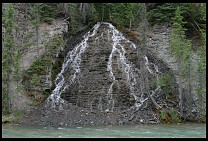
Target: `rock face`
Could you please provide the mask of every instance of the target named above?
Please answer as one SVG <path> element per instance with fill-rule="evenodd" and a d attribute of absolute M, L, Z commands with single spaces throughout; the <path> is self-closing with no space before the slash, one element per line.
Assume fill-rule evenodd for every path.
<path fill-rule="evenodd" d="M 152 103 L 157 104 L 162 108 L 164 106 L 178 108 L 177 99 L 178 95 L 177 84 L 173 82 L 175 87 L 170 90 L 176 98 L 172 99 L 173 103 L 169 105 L 163 105 L 167 97 L 165 92 L 160 87 L 158 80 L 159 75 L 167 72 L 171 73 L 165 63 L 159 59 L 150 51 L 146 54 L 142 55 L 138 58 L 137 51 L 139 47 L 129 40 L 110 23 L 97 23 L 92 30 L 85 34 L 82 41 L 73 48 L 70 49 L 65 58 L 60 72 L 55 81 L 56 87 L 46 101 L 45 106 L 45 113 L 42 121 L 50 121 L 55 125 L 61 118 L 63 124 L 91 124 L 92 121 L 96 124 L 100 124 L 104 123 L 108 124 L 115 123 L 120 124 L 132 122 L 135 123 L 159 123 L 159 114 L 155 111 L 155 107 Z M 149 74 L 147 79 L 151 84 L 149 87 L 149 93 L 146 93 L 142 87 L 141 76 L 140 60 L 142 58 L 145 60 L 143 69 Z M 72 113 L 77 106 L 77 117 L 69 116 L 67 119 L 65 115 Z M 59 115 L 56 120 L 51 121 L 52 115 L 57 112 L 63 113 Z M 92 119 L 91 122 L 84 122 L 83 119 Z M 81 113 L 84 111 L 89 114 L 83 114 L 79 115 L 79 110 Z M 103 120 L 96 121 L 100 116 Z M 64 122 L 63 120 L 64 116 L 66 118 Z M 83 118 L 81 120 L 79 116 Z M 46 120 L 45 117 L 49 117 Z M 96 113 L 95 115 L 91 113 Z"/>
<path fill-rule="evenodd" d="M 136 70 L 133 71 L 135 64 L 137 64 L 136 51 L 133 43 L 127 42 L 119 36 L 114 34 L 118 34 L 111 29 L 108 24 L 103 24 L 99 26 L 96 34 L 88 39 L 86 48 L 84 52 L 79 56 L 75 56 L 75 59 L 81 59 L 78 67 L 75 60 L 72 63 L 77 66 L 80 70 L 79 74 L 76 74 L 76 78 L 74 79 L 74 83 L 65 85 L 71 85 L 61 94 L 61 98 L 62 98 L 75 105 L 80 106 L 86 108 L 90 108 L 91 110 L 110 111 L 124 109 L 128 108 L 134 105 L 134 95 L 135 91 L 131 93 L 130 86 L 130 81 L 135 81 L 126 79 L 136 79 Z M 69 76 L 74 74 L 73 69 L 77 69 L 72 66 L 68 66 L 70 71 L 65 75 Z M 118 44 L 114 40 L 118 40 L 115 38 L 121 38 Z M 134 64 L 131 64 L 130 60 L 134 60 Z M 124 58 L 127 56 L 129 58 Z"/>

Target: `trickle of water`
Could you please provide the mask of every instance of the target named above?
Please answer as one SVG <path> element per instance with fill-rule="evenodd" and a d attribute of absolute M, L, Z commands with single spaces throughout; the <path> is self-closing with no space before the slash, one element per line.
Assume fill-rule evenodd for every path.
<path fill-rule="evenodd" d="M 155 94 L 158 90 L 160 90 L 159 80 L 159 76 L 158 76 L 160 72 L 159 73 L 158 66 L 153 63 L 149 63 L 148 58 L 146 55 L 144 57 L 146 61 L 145 64 L 146 67 L 150 74 L 153 74 L 156 78 L 156 84 L 157 86 L 155 90 L 153 90 L 149 91 L 153 94 L 151 95 Z M 154 67 L 153 71 L 151 68 L 150 70 L 150 65 L 154 66 L 153 69 Z"/>
<path fill-rule="evenodd" d="M 93 37 L 96 33 L 100 25 L 100 23 L 97 23 L 93 28 L 93 32 L 91 33 L 90 31 L 84 35 L 84 39 L 81 43 L 77 44 L 73 50 L 68 52 L 63 64 L 62 67 L 61 71 L 57 76 L 55 83 L 56 86 L 52 93 L 48 98 L 46 101 L 46 107 L 56 108 L 58 105 L 59 109 L 63 109 L 62 106 L 62 105 L 64 102 L 64 100 L 60 98 L 61 93 L 73 83 L 77 75 L 80 71 L 79 64 L 80 66 L 81 60 L 81 54 L 84 53 L 84 52 L 88 46 L 87 42 L 89 38 L 89 37 Z M 65 71 L 69 66 L 72 66 L 73 70 L 75 71 L 73 75 L 69 77 L 70 82 L 69 86 L 65 84 L 65 80 L 63 74 Z M 64 87 L 64 84 L 66 85 Z"/>
<path fill-rule="evenodd" d="M 100 97 L 99 99 L 98 108 L 101 112 L 103 111 L 102 98 Z"/>
<path fill-rule="evenodd" d="M 112 62 L 112 58 L 113 54 L 118 53 L 119 53 L 119 58 L 117 55 L 118 68 L 121 69 L 125 77 L 126 77 L 130 87 L 130 94 L 133 95 L 133 96 L 136 101 L 137 97 L 135 94 L 135 87 L 137 83 L 135 77 L 133 73 L 133 67 L 131 63 L 126 59 L 125 54 L 126 53 L 125 48 L 121 45 L 122 41 L 129 43 L 131 47 L 136 48 L 136 45 L 132 42 L 126 39 L 122 34 L 122 33 L 117 30 L 113 25 L 109 23 L 104 23 L 107 24 L 109 28 L 108 31 L 108 36 L 110 32 L 111 33 L 113 34 L 111 38 L 113 42 L 112 45 L 112 49 L 111 53 L 109 57 L 107 68 L 107 69 L 110 73 L 109 75 L 113 82 L 111 84 L 108 91 L 107 96 L 109 97 L 108 101 L 109 99 L 108 103 L 112 103 L 112 110 L 114 107 L 114 100 L 112 96 L 112 88 L 115 83 L 116 82 L 117 82 L 113 73 Z"/>

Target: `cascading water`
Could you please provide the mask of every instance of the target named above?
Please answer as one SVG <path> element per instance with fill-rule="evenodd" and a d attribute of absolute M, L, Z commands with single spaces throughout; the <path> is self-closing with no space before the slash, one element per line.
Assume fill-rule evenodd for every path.
<path fill-rule="evenodd" d="M 146 55 L 144 56 L 146 63 L 145 61 L 145 65 L 149 73 L 154 75 L 156 78 L 156 89 L 154 90 L 149 91 L 153 94 L 152 95 L 156 93 L 156 92 L 160 90 L 159 79 L 158 75 L 160 74 L 159 69 L 158 71 L 158 66 L 153 63 L 149 63 L 148 58 Z M 150 66 L 153 66 L 153 69 L 150 68 Z"/>
<path fill-rule="evenodd" d="M 76 77 L 76 76 L 80 71 L 79 64 L 80 66 L 81 59 L 81 55 L 85 50 L 88 46 L 87 43 L 88 39 L 96 34 L 96 32 L 100 25 L 100 23 L 98 23 L 93 27 L 93 31 L 91 34 L 90 30 L 88 33 L 84 35 L 84 39 L 82 42 L 75 46 L 75 48 L 71 51 L 69 51 L 66 57 L 62 66 L 61 72 L 58 74 L 56 80 L 55 78 L 55 83 L 56 87 L 53 91 L 52 93 L 47 100 L 46 106 L 49 106 L 51 103 L 51 107 L 54 108 L 55 108 L 57 104 L 59 106 L 59 110 L 62 109 L 61 103 L 62 105 L 64 102 L 64 101 L 60 96 L 63 91 L 73 83 Z M 70 81 L 69 85 L 64 85 L 65 80 L 63 74 L 67 67 L 69 67 L 71 65 L 74 70 L 75 71 L 73 75 L 68 78 Z"/>
<path fill-rule="evenodd" d="M 117 52 L 118 54 L 119 52 L 119 58 L 117 57 L 118 62 L 120 70 L 121 68 L 122 70 L 122 72 L 126 75 L 128 83 L 129 83 L 131 95 L 133 95 L 135 100 L 137 99 L 137 97 L 134 92 L 134 88 L 136 85 L 137 84 L 133 74 L 132 71 L 132 65 L 126 62 L 128 61 L 125 56 L 125 52 L 126 52 L 124 48 L 120 43 L 123 41 L 131 44 L 129 45 L 132 46 L 134 48 L 136 48 L 136 45 L 130 41 L 125 38 L 122 34 L 122 33 L 117 30 L 112 24 L 106 23 L 109 27 L 108 32 L 108 34 L 111 33 L 113 34 L 112 37 L 111 36 L 113 42 L 112 47 L 112 51 L 109 57 L 108 65 L 107 66 L 107 70 L 110 71 L 110 77 L 113 81 L 111 85 L 110 86 L 108 93 L 108 97 L 109 96 L 111 100 L 112 98 L 112 87 L 115 83 L 118 80 L 116 80 L 112 70 L 112 55 Z M 131 81 L 129 80 L 133 80 L 133 82 Z M 113 111 L 112 109 L 111 111 Z"/>
<path fill-rule="evenodd" d="M 114 110 L 115 99 L 113 95 L 113 88 L 115 84 L 119 82 L 115 75 L 113 63 L 114 63 L 113 57 L 117 57 L 117 67 L 121 70 L 123 79 L 125 79 L 130 91 L 130 95 L 134 97 L 135 103 L 133 107 L 136 107 L 137 109 L 143 105 L 144 101 L 145 101 L 150 97 L 143 98 L 142 94 L 138 92 L 139 83 L 138 79 L 139 73 L 139 68 L 136 68 L 134 64 L 127 59 L 126 55 L 127 51 L 125 48 L 125 44 L 135 50 L 137 46 L 132 42 L 124 37 L 122 33 L 117 30 L 112 24 L 104 22 L 101 23 L 98 23 L 93 27 L 93 31 L 88 33 L 84 35 L 84 40 L 80 43 L 75 46 L 73 50 L 68 52 L 67 56 L 65 58 L 61 71 L 57 76 L 55 80 L 55 84 L 56 86 L 52 93 L 49 97 L 46 102 L 46 106 L 53 108 L 58 108 L 58 110 L 63 109 L 62 104 L 64 103 L 64 99 L 61 98 L 61 94 L 67 89 L 74 83 L 77 76 L 80 72 L 81 57 L 85 50 L 90 47 L 88 43 L 89 37 L 95 36 L 101 24 L 106 25 L 107 27 L 107 39 L 111 44 L 111 52 L 108 58 L 107 67 L 107 72 L 109 73 L 109 77 L 111 81 L 111 83 L 106 93 L 107 104 L 106 108 L 101 101 L 104 96 L 96 97 L 95 96 L 91 102 L 91 105 L 95 99 L 98 99 L 98 110 L 103 111 L 109 111 L 113 112 Z M 145 65 L 147 69 L 150 74 L 155 76 L 158 81 L 158 73 L 159 73 L 157 65 L 153 64 L 154 63 L 149 63 L 147 56 L 142 56 L 146 59 Z M 101 39 L 105 36 L 102 32 L 99 37 L 95 37 L 96 44 L 99 44 Z M 69 71 L 73 71 L 72 75 L 68 76 L 64 73 L 69 67 L 73 68 Z M 158 84 L 156 90 L 152 90 L 152 92 L 156 92 L 159 88 Z M 94 109 L 90 106 L 91 110 Z M 151 67 L 149 66 L 153 66 L 153 70 Z M 129 95 L 128 93 L 125 95 Z"/>
<path fill-rule="evenodd" d="M 130 94 L 134 97 L 135 101 L 136 101 L 134 106 L 138 109 L 149 97 L 143 99 L 142 95 L 139 96 L 135 91 L 136 87 L 138 87 L 138 85 L 137 81 L 133 72 L 138 68 L 134 68 L 132 64 L 126 59 L 125 55 L 126 51 L 124 47 L 123 47 L 121 43 L 124 42 L 125 42 L 129 43 L 131 47 L 136 48 L 136 46 L 135 44 L 124 37 L 121 32 L 118 31 L 112 24 L 106 23 L 109 27 L 108 32 L 108 34 L 111 33 L 113 34 L 111 38 L 112 38 L 113 43 L 112 44 L 112 51 L 109 57 L 109 59 L 107 69 L 110 73 L 109 75 L 110 77 L 113 81 L 111 85 L 110 86 L 108 93 L 108 97 L 110 97 L 110 99 L 109 103 L 112 101 L 114 101 L 112 97 L 112 87 L 117 81 L 115 78 L 115 77 L 112 70 L 112 57 L 115 52 L 119 53 L 119 57 L 117 57 L 118 65 L 119 68 L 123 70 L 122 71 L 126 77 L 130 88 Z M 158 89 L 159 91 L 158 78 L 158 72 L 159 74 L 158 66 L 152 63 L 150 64 L 154 66 L 154 70 L 150 69 L 148 59 L 146 55 L 144 56 L 146 61 L 145 64 L 145 65 L 150 73 L 151 74 L 155 75 L 157 79 L 157 88 L 154 90 L 151 91 L 156 92 Z M 137 71 L 138 73 L 140 72 L 138 71 Z"/>

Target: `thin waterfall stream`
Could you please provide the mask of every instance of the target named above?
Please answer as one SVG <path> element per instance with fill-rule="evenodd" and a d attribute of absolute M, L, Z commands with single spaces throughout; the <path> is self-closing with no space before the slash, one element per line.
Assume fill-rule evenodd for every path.
<path fill-rule="evenodd" d="M 85 36 L 84 34 L 84 39 L 80 44 L 76 45 L 74 49 L 67 54 L 66 58 L 63 63 L 61 71 L 58 75 L 55 81 L 56 87 L 53 91 L 52 93 L 47 100 L 47 102 L 46 106 L 48 106 L 48 104 L 52 104 L 52 108 L 55 108 L 56 105 L 58 105 L 60 106 L 59 109 L 61 109 L 61 103 L 63 104 L 64 102 L 64 100 L 60 98 L 61 93 L 72 83 L 73 83 L 76 77 L 76 76 L 80 71 L 79 65 L 81 60 L 81 54 L 84 53 L 85 49 L 88 47 L 87 42 L 88 38 L 94 36 L 96 32 L 96 31 L 100 25 L 100 22 L 93 27 L 93 29 L 94 29 L 92 34 L 91 35 L 89 31 Z M 69 65 L 71 65 L 75 71 L 73 75 L 68 78 L 70 81 L 69 85 L 65 85 L 63 89 L 63 87 L 65 80 L 63 74 L 65 70 Z"/>

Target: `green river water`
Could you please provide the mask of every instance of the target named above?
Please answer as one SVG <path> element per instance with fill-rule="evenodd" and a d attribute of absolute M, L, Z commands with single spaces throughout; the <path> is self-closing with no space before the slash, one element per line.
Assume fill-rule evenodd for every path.
<path fill-rule="evenodd" d="M 2 125 L 2 138 L 206 138 L 206 124 L 205 124 L 186 123 L 188 124 L 170 124 L 148 125 L 130 125 L 108 126 L 104 126 L 82 127 L 64 128 L 58 127 L 60 128 L 48 127 L 36 127 L 32 126 L 14 125 Z"/>

